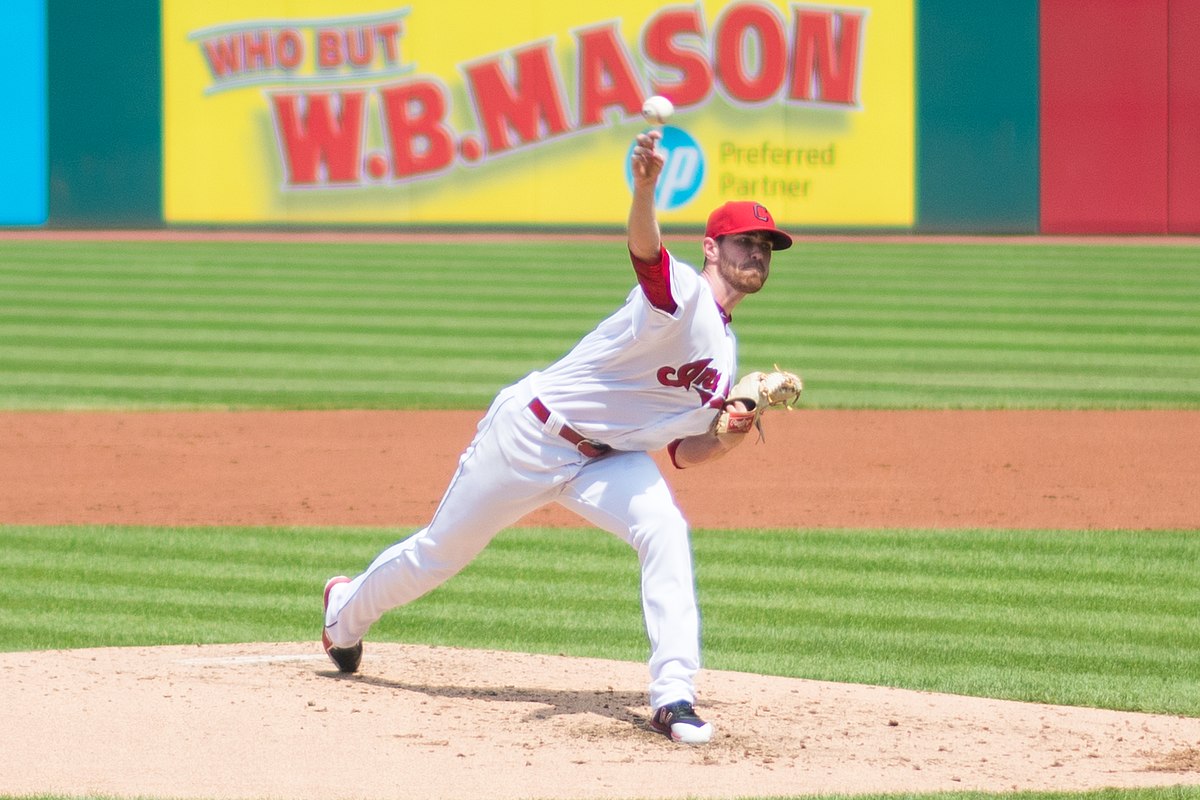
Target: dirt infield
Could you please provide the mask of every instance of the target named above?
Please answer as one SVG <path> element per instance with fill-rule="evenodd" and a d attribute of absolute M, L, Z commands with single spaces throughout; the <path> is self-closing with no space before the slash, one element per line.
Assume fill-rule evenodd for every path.
<path fill-rule="evenodd" d="M 659 798 L 953 790 L 1074 789 L 1200 783 L 1200 720 L 1066 708 L 711 671 L 700 675 L 700 701 L 719 729 L 714 744 L 699 749 L 674 746 L 645 730 L 645 667 L 637 664 L 370 643 L 360 678 L 337 677 L 315 643 L 0 654 L 5 693 L 0 729 L 23 733 L 7 744 L 2 792 L 229 798 Z M 667 474 L 694 526 L 1116 528 L 1200 528 L 1200 412 L 868 412 L 800 411 L 769 418 L 766 444 L 747 445 L 710 467 Z M 0 523 L 247 524 L 416 526 L 428 519 L 479 414 L 337 411 L 273 413 L 0 413 Z M 526 524 L 575 525 L 579 519 L 550 508 L 526 518 Z"/>
<path fill-rule="evenodd" d="M 1198 528 L 1200 517 L 1200 411 L 1004 411 L 801 411 L 770 417 L 766 443 L 747 443 L 721 462 L 694 470 L 676 471 L 658 456 L 682 506 L 695 527 L 868 527 L 1134 529 Z M 415 526 L 427 522 L 481 413 L 474 412 L 311 411 L 306 412 L 0 413 L 0 523 L 71 523 Z M 553 506 L 526 518 L 527 524 L 578 525 L 581 520 Z"/>

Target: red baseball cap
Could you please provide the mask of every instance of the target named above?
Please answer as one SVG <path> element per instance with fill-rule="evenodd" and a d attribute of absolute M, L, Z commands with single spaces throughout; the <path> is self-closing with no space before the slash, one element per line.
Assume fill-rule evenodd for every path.
<path fill-rule="evenodd" d="M 770 212 L 762 205 L 753 201 L 729 201 L 712 212 L 707 221 L 705 236 L 715 239 L 720 236 L 755 231 L 763 231 L 770 234 L 773 243 L 772 250 L 783 250 L 791 247 L 793 240 L 788 234 L 777 228 Z"/>

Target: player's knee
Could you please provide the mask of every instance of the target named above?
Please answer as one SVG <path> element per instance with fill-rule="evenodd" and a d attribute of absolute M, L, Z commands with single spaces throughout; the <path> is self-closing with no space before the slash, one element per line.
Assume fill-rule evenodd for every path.
<path fill-rule="evenodd" d="M 631 541 L 644 556 L 650 550 L 676 549 L 682 547 L 687 547 L 689 527 L 681 512 L 672 505 L 659 505 L 650 512 L 640 515 L 630 529 Z"/>

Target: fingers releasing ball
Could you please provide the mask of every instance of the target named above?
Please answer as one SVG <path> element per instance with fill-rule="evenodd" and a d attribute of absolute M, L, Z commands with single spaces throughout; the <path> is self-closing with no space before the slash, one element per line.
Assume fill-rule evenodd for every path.
<path fill-rule="evenodd" d="M 642 114 L 646 120 L 652 124 L 660 125 L 665 123 L 672 115 L 674 111 L 674 107 L 670 100 L 660 95 L 655 95 L 646 99 L 642 108 Z"/>

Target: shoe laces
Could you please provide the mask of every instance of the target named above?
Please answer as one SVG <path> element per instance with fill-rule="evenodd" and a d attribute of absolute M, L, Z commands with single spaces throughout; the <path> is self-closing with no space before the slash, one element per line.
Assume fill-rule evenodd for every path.
<path fill-rule="evenodd" d="M 687 722 L 701 722 L 693 707 L 692 703 L 685 701 L 680 701 L 664 706 L 664 712 L 672 721 Z"/>

